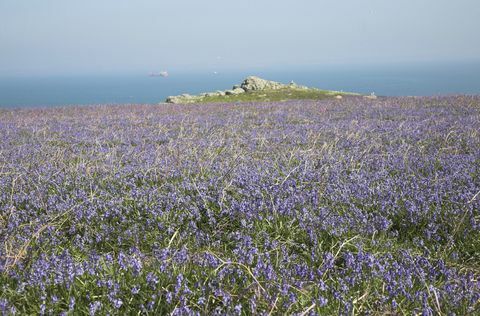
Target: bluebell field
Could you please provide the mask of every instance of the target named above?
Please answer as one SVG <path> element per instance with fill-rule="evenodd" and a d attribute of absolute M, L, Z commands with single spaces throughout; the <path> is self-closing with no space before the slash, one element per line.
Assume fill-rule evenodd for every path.
<path fill-rule="evenodd" d="M 247 315 L 251 314 L 344 315 L 362 314 L 381 315 L 462 315 L 479 313 L 480 300 L 480 96 L 456 96 L 448 97 L 392 97 L 373 100 L 360 97 L 314 101 L 292 101 L 273 103 L 184 105 L 132 105 L 0 110 L 0 311 L 4 314 L 91 314 Z"/>

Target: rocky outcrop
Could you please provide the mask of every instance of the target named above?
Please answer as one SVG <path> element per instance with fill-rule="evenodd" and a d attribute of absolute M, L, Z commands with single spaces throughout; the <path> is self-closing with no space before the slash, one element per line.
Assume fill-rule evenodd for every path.
<path fill-rule="evenodd" d="M 199 95 L 193 96 L 195 95 L 184 94 L 176 96 L 170 96 L 166 98 L 165 103 L 182 104 L 201 102 L 202 101 L 206 98 L 211 97 L 215 97 L 224 96 L 228 94 L 230 95 L 234 95 L 246 92 L 242 89 L 238 90 L 239 89 L 232 89 L 234 90 L 221 91 L 201 93 Z"/>
<path fill-rule="evenodd" d="M 235 88 L 231 90 L 226 90 L 225 93 L 227 95 L 236 95 L 240 94 L 245 93 L 245 90 L 241 88 Z"/>
<path fill-rule="evenodd" d="M 240 87 L 246 91 L 268 90 L 272 90 L 287 89 L 287 88 L 294 89 L 309 89 L 308 87 L 295 84 L 293 81 L 289 84 L 283 84 L 278 82 L 266 80 L 255 76 L 250 76 L 245 79 L 240 86 Z"/>
<path fill-rule="evenodd" d="M 211 92 L 202 93 L 196 96 L 193 96 L 188 94 L 184 94 L 177 96 L 170 96 L 166 99 L 165 103 L 189 103 L 202 102 L 205 98 L 221 96 L 225 96 L 238 95 L 243 93 L 253 91 L 272 90 L 287 89 L 285 88 L 296 89 L 310 89 L 307 87 L 298 85 L 292 82 L 289 84 L 283 84 L 278 82 L 266 80 L 255 76 L 249 76 L 239 85 L 234 85 L 231 90 Z"/>
<path fill-rule="evenodd" d="M 195 102 L 198 98 L 203 98 L 200 96 L 194 96 L 187 94 L 181 94 L 183 95 L 175 96 L 168 96 L 165 102 L 168 103 L 191 103 Z"/>
<path fill-rule="evenodd" d="M 276 90 L 281 89 L 286 87 L 287 86 L 278 82 L 266 80 L 255 76 L 250 76 L 245 79 L 240 86 L 243 90 L 247 91 L 262 90 Z"/>

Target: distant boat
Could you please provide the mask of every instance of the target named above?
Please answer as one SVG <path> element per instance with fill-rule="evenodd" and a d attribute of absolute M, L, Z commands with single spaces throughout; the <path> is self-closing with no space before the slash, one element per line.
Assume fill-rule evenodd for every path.
<path fill-rule="evenodd" d="M 168 77 L 169 75 L 167 71 L 162 71 L 160 72 L 152 72 L 148 75 L 151 77 Z"/>

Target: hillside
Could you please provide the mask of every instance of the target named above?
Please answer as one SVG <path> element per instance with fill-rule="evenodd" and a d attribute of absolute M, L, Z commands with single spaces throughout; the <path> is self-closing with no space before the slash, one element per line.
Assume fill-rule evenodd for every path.
<path fill-rule="evenodd" d="M 243 102 L 266 102 L 273 101 L 302 100 L 307 99 L 312 100 L 316 100 L 335 97 L 340 98 L 346 95 L 356 95 L 358 94 L 336 91 L 324 90 L 298 85 L 294 83 L 284 84 L 278 82 L 266 80 L 255 76 L 249 76 L 239 85 L 235 85 L 229 90 L 202 93 L 198 95 L 183 94 L 178 96 L 171 96 L 166 99 L 165 103 L 175 103 L 179 104 L 194 103 Z"/>
<path fill-rule="evenodd" d="M 182 104 L 102 106 L 11 110 L 0 111 L 0 314 L 44 315 L 214 315 L 477 315 L 480 305 L 480 97 L 406 97 L 371 100 L 358 95 L 342 99 L 294 100 L 283 102 L 217 103 L 188 106 Z"/>

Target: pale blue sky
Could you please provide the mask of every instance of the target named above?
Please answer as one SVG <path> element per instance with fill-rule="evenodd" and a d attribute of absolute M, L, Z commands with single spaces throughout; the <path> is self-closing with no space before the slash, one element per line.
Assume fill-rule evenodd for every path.
<path fill-rule="evenodd" d="M 362 64 L 443 61 L 467 61 L 480 59 L 480 0 L 331 0 L 327 1 L 313 0 L 245 0 L 241 1 L 219 0 L 177 0 L 173 1 L 147 0 L 0 0 L 0 75 L 37 75 L 109 73 L 141 73 L 165 69 L 198 69 L 215 70 L 264 67 L 289 67 L 315 65 Z"/>

